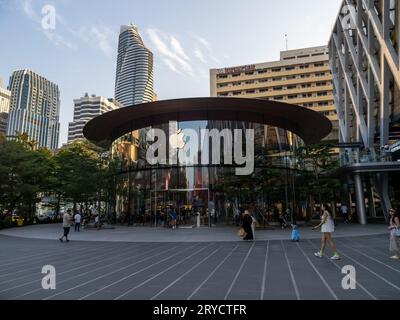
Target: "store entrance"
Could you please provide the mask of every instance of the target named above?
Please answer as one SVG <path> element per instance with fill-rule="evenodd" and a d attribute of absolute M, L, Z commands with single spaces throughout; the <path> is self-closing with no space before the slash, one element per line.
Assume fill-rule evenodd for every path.
<path fill-rule="evenodd" d="M 180 227 L 196 227 L 200 222 L 200 226 L 208 225 L 208 214 L 207 210 L 209 199 L 209 189 L 194 188 L 196 189 L 176 189 L 152 191 L 151 194 L 151 207 L 152 215 L 156 218 L 154 222 L 156 226 L 162 226 L 169 227 L 171 219 L 170 214 L 172 207 L 177 213 L 177 225 Z M 198 215 L 200 219 L 198 222 Z"/>

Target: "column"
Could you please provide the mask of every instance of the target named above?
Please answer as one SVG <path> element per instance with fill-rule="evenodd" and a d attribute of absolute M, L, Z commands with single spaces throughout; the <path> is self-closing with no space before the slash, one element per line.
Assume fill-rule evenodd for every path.
<path fill-rule="evenodd" d="M 356 203 L 356 207 L 359 223 L 362 225 L 366 225 L 367 223 L 366 210 L 365 205 L 364 190 L 361 175 L 360 173 L 355 173 L 354 176 L 355 189 Z"/>

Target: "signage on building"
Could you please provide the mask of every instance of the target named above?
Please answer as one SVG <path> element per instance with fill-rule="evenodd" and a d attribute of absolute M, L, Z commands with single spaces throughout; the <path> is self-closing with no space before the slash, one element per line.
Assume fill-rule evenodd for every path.
<path fill-rule="evenodd" d="M 217 74 L 221 75 L 222 74 L 229 74 L 246 72 L 250 72 L 255 71 L 256 67 L 255 65 L 247 65 L 245 66 L 238 67 L 219 69 L 217 70 Z"/>

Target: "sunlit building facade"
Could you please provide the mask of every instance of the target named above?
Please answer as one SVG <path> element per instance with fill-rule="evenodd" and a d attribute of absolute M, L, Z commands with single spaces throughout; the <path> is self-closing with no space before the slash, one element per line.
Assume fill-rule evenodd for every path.
<path fill-rule="evenodd" d="M 341 151 L 342 179 L 348 179 L 349 185 L 354 191 L 357 213 L 361 222 L 366 223 L 368 218 L 374 218 L 378 215 L 388 217 L 388 209 L 399 202 L 400 191 L 398 184 L 400 165 L 400 78 L 400 0 L 349 0 L 343 1 L 329 42 L 330 62 L 333 74 L 334 96 L 339 122 L 339 138 L 342 145 Z M 354 201 L 349 199 L 350 204 Z"/>
<path fill-rule="evenodd" d="M 38 147 L 47 148 L 53 150 L 58 148 L 59 134 L 60 122 L 59 124 L 60 101 L 60 93 L 57 85 L 36 73 L 29 70 L 25 69 L 13 72 L 9 84 L 8 88 L 11 92 L 10 109 L 7 131 L 7 135 L 11 138 L 17 134 L 21 134 L 26 133 L 30 139 L 36 142 Z"/>

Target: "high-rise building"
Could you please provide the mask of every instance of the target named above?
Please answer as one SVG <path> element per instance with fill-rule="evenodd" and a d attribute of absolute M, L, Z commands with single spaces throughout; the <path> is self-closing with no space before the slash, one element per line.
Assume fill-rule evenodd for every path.
<path fill-rule="evenodd" d="M 125 107 L 147 102 L 152 102 L 154 98 L 153 83 L 153 53 L 147 48 L 146 48 L 136 26 L 132 25 L 128 26 L 121 26 L 119 38 L 117 64 L 115 86 L 115 99 Z"/>
<path fill-rule="evenodd" d="M 388 190 L 389 178 L 394 178 L 393 186 L 398 184 L 398 179 L 400 163 L 395 160 L 400 160 L 400 65 L 399 61 L 400 51 L 400 0 L 354 0 L 343 1 L 330 40 L 330 60 L 334 83 L 334 97 L 339 120 L 339 138 L 342 145 L 341 154 L 342 176 L 350 181 L 350 187 L 354 186 L 358 215 L 361 222 L 366 224 L 367 216 L 364 193 L 367 189 L 368 199 L 368 215 L 373 218 L 376 216 L 374 194 L 379 194 L 380 202 L 380 208 L 386 216 L 391 204 Z"/>
<path fill-rule="evenodd" d="M 68 139 L 68 143 L 80 139 L 84 139 L 83 132 L 83 128 L 87 122 L 96 117 L 104 113 L 117 109 L 122 106 L 113 99 L 108 99 L 104 97 L 100 96 L 92 95 L 90 96 L 86 93 L 83 97 L 74 100 L 74 113 L 73 122 L 69 123 Z"/>
<path fill-rule="evenodd" d="M 279 61 L 210 70 L 210 77 L 211 97 L 226 97 L 253 98 L 280 101 L 309 108 L 322 114 L 331 120 L 333 129 L 330 135 L 325 140 L 336 142 L 338 138 L 338 120 L 333 98 L 332 76 L 330 71 L 328 50 L 326 46 L 315 47 L 281 52 Z"/>
<path fill-rule="evenodd" d="M 10 91 L 3 88 L 3 84 L 1 78 L 0 80 L 0 134 L 6 134 L 9 111 L 10 103 L 11 93 Z"/>
<path fill-rule="evenodd" d="M 30 140 L 36 141 L 38 147 L 45 147 L 49 149 L 55 149 L 58 147 L 59 133 L 59 127 L 60 95 L 58 86 L 52 82 L 32 71 L 26 69 L 13 72 L 10 80 L 8 89 L 11 91 L 10 112 L 7 130 L 7 134 L 10 138 L 18 133 L 26 133 Z"/>

